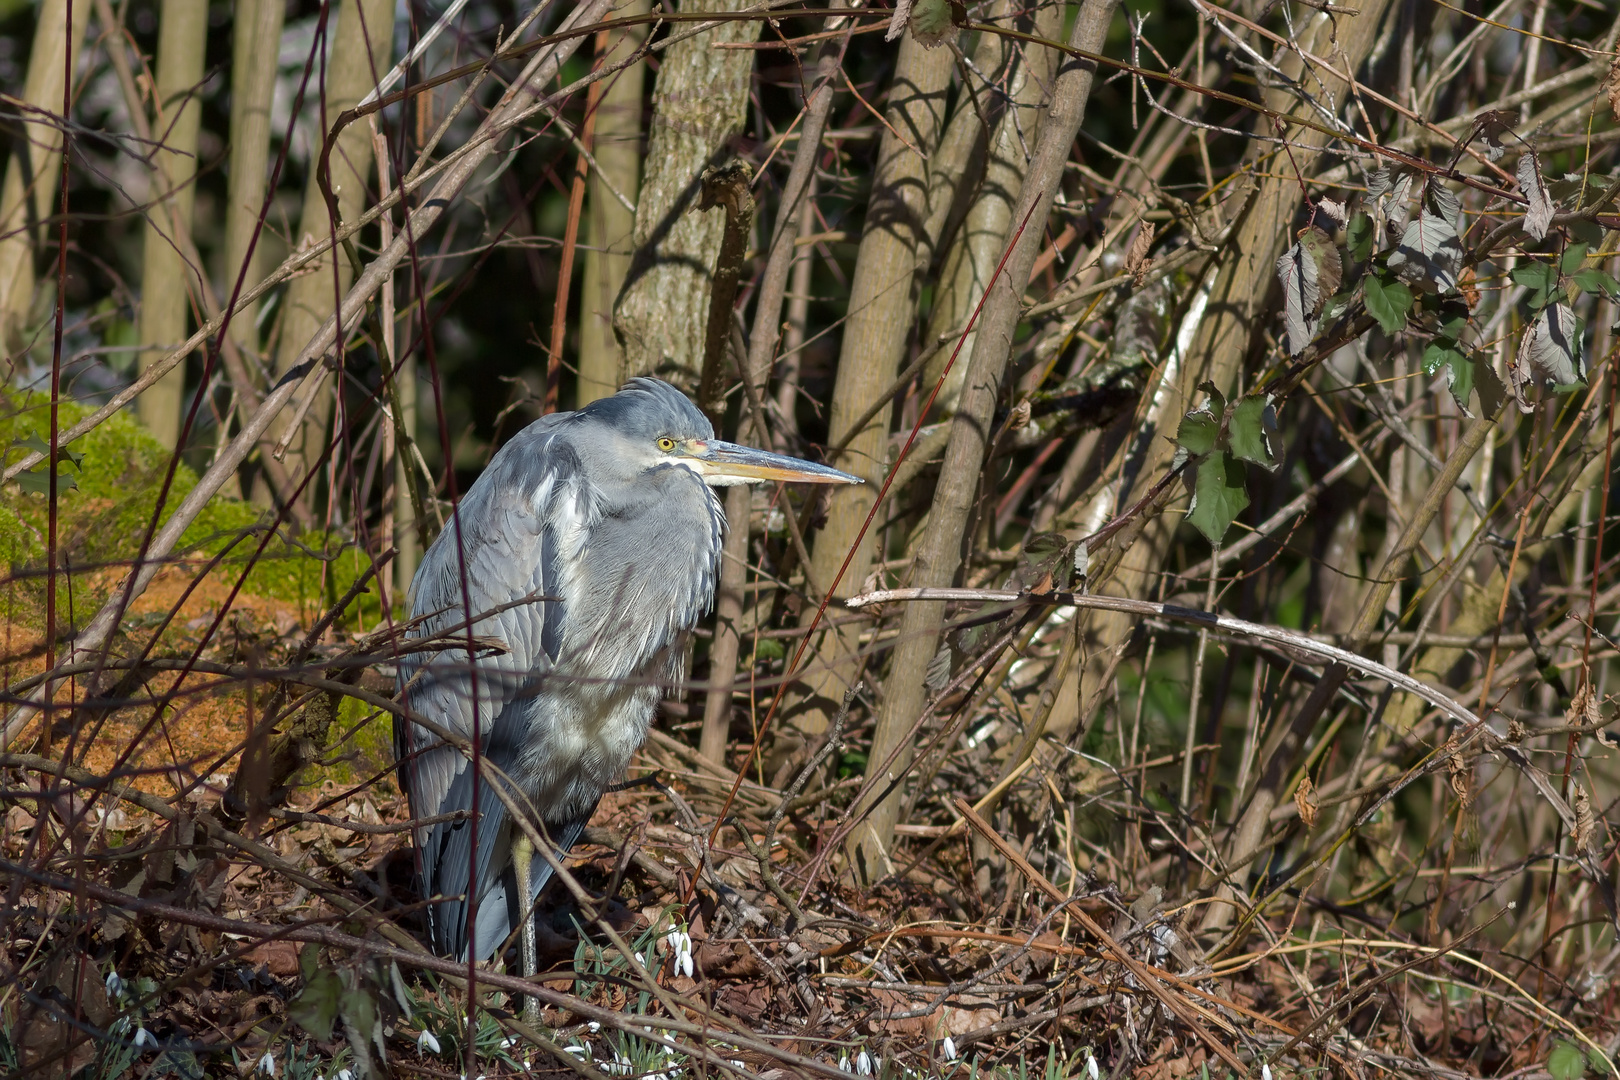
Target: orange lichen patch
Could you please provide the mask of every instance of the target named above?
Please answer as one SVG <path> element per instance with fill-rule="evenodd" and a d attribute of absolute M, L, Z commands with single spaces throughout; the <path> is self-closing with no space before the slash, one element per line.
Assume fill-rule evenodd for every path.
<path fill-rule="evenodd" d="M 209 787 L 222 788 L 231 772 L 255 711 L 248 684 L 209 673 L 162 672 L 148 675 L 126 692 L 132 703 L 111 714 L 83 715 L 76 733 L 75 763 L 99 775 L 117 774 L 143 790 L 168 797 L 200 780 Z M 281 640 L 297 635 L 303 622 L 298 604 L 244 592 L 231 597 L 236 575 L 217 571 L 197 579 L 205 563 L 176 564 L 159 572 L 146 591 L 131 604 L 125 623 L 134 649 L 146 648 L 150 635 L 166 622 L 161 639 L 147 655 L 183 659 L 197 653 L 209 659 L 240 663 L 244 633 L 274 649 Z M 45 669 L 43 635 L 36 629 L 13 622 L 0 623 L 0 676 L 8 687 Z M 57 691 L 57 704 L 62 707 L 83 697 L 83 685 L 71 680 Z M 121 570 L 95 571 L 106 580 L 92 583 L 107 593 L 119 583 Z M 65 722 L 59 721 L 51 741 L 59 751 L 70 736 Z M 262 701 L 267 684 L 252 687 L 253 698 Z M 37 721 L 24 735 L 24 744 L 39 734 Z M 218 621 L 218 630 L 203 640 Z"/>
<path fill-rule="evenodd" d="M 170 797 L 200 781 L 217 794 L 224 790 L 235 767 L 235 760 L 248 733 L 249 713 L 247 694 L 241 688 L 221 689 L 213 677 L 191 675 L 180 688 L 179 694 L 158 710 L 157 703 L 174 691 L 178 674 L 169 674 L 147 681 L 141 695 L 153 701 L 144 707 L 130 707 L 113 714 L 98 729 L 84 732 L 90 742 L 78 755 L 83 767 L 101 776 L 116 772 L 142 790 Z"/>
<path fill-rule="evenodd" d="M 193 564 L 180 563 L 160 571 L 147 588 L 130 606 L 129 617 L 176 612 L 172 625 L 184 627 L 190 626 L 196 633 L 206 629 L 229 599 L 231 614 L 251 613 L 261 622 L 283 634 L 289 633 L 306 620 L 307 612 L 301 611 L 299 604 L 244 592 L 231 596 L 237 575 L 230 571 L 217 569 L 197 582 L 195 576 L 203 570 L 207 563 L 199 561 Z"/>

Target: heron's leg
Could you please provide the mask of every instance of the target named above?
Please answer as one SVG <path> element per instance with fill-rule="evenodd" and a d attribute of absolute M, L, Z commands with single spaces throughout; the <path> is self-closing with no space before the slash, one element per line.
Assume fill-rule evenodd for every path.
<path fill-rule="evenodd" d="M 518 883 L 521 919 L 520 948 L 522 972 L 523 978 L 531 978 L 537 974 L 538 963 L 534 903 L 530 884 L 533 847 L 526 833 L 519 829 L 513 843 L 512 858 L 514 873 Z M 540 1017 L 539 1002 L 537 998 L 524 995 L 523 1014 L 526 1023 L 538 1024 Z"/>

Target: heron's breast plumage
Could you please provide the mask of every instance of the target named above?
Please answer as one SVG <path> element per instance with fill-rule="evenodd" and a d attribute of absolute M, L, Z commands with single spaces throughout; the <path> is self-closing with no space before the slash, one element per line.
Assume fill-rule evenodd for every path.
<path fill-rule="evenodd" d="M 557 578 L 562 614 L 560 647 L 555 658 L 535 656 L 542 692 L 536 694 L 522 770 L 538 805 L 558 821 L 573 813 L 587 813 L 603 789 L 619 780 L 644 741 L 662 691 L 682 680 L 687 637 L 712 604 L 724 523 L 718 500 L 690 469 L 663 469 L 631 499 L 592 501 L 572 491 L 553 493 Z"/>

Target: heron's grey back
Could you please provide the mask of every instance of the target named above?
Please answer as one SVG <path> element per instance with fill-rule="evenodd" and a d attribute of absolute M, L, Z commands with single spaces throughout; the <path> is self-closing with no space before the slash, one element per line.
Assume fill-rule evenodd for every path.
<path fill-rule="evenodd" d="M 591 463 L 613 461 L 615 432 L 577 412 L 548 417 L 526 428 L 496 455 L 423 560 L 415 582 L 413 613 L 424 619 L 419 634 L 464 634 L 470 609 L 475 637 L 499 639 L 506 651 L 470 659 L 465 649 L 413 655 L 399 665 L 403 699 L 412 711 L 470 742 L 476 724 L 485 760 L 511 781 L 506 792 L 518 806 L 527 806 L 555 839 L 572 842 L 607 786 L 619 779 L 642 741 L 662 687 L 682 676 L 686 637 L 711 604 L 724 522 L 718 501 L 691 470 L 671 465 L 628 479 Z M 418 829 L 419 868 L 425 896 L 467 893 L 470 871 L 481 895 L 475 949 L 484 956 L 508 934 L 515 888 L 506 865 L 513 826 L 487 775 L 479 783 L 476 870 L 470 819 Z M 473 778 L 466 756 L 417 724 L 396 724 L 396 746 L 414 817 L 424 817 L 473 807 Z M 429 915 L 434 945 L 451 955 L 466 955 L 465 901 L 443 901 Z M 537 857 L 534 890 L 551 871 Z"/>

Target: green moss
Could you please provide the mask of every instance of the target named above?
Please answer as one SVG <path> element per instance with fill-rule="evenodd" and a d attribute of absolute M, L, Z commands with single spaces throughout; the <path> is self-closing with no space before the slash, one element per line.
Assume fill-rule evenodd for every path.
<path fill-rule="evenodd" d="M 385 790 L 393 782 L 387 774 L 394 760 L 392 717 L 357 699 L 344 697 L 328 737 L 328 744 L 320 760 L 306 767 L 299 780 L 300 786 L 318 786 L 327 779 L 340 787 L 366 782 L 382 773 Z"/>
<path fill-rule="evenodd" d="M 59 463 L 59 479 L 58 510 L 59 549 L 67 566 L 82 570 L 130 563 L 149 530 L 170 463 L 170 453 L 128 413 L 114 415 L 68 448 L 78 459 Z M 242 592 L 298 604 L 306 620 L 315 618 L 348 589 L 365 565 L 363 556 L 338 536 L 309 532 L 293 540 L 284 526 L 265 540 L 273 515 L 235 497 L 216 495 L 183 534 L 173 556 L 204 559 L 225 553 L 211 575 L 230 588 L 247 572 Z M 47 498 L 15 482 L 0 492 L 0 553 L 12 566 L 11 583 L 0 600 L 5 616 L 33 625 L 43 625 L 45 586 L 42 573 L 48 517 Z M 0 395 L 0 445 L 9 464 L 48 436 L 49 404 L 41 394 Z M 101 606 L 118 575 L 76 573 L 71 596 L 64 580 L 58 595 L 58 609 L 81 621 Z M 175 470 L 163 505 L 166 518 L 198 484 L 197 475 L 182 463 Z M 91 410 L 65 400 L 59 404 L 59 427 L 65 431 Z M 378 613 L 374 593 L 349 613 L 373 623 Z"/>

